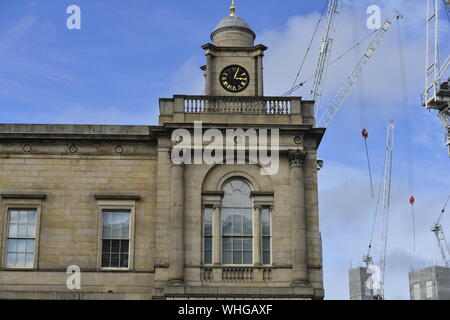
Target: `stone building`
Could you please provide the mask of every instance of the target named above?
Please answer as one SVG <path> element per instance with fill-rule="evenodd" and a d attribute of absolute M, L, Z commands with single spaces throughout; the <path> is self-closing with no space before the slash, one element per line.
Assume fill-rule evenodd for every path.
<path fill-rule="evenodd" d="M 233 7 L 231 15 L 224 18 L 211 34 L 212 43 L 204 45 L 206 64 L 202 69 L 205 77 L 205 96 L 176 95 L 168 99 L 160 99 L 159 125 L 153 126 L 0 124 L 0 298 L 55 299 L 213 299 L 222 298 L 323 299 L 323 286 L 321 236 L 319 231 L 317 181 L 317 150 L 325 129 L 315 127 L 313 101 L 305 101 L 298 97 L 264 97 L 263 74 L 263 58 L 266 46 L 254 44 L 255 34 L 244 20 L 236 16 Z M 194 133 L 200 123 L 202 133 L 209 129 L 218 134 L 234 129 L 250 132 L 268 133 L 272 155 L 277 155 L 278 169 L 275 174 L 268 174 L 260 161 L 252 161 L 251 150 L 244 151 L 243 161 L 220 163 L 174 161 L 174 151 L 179 143 L 189 143 L 179 155 L 184 157 L 206 151 L 209 143 L 183 140 L 173 132 Z M 236 134 L 232 140 L 235 146 L 252 138 Z M 235 160 L 239 154 L 234 152 L 226 160 Z"/>

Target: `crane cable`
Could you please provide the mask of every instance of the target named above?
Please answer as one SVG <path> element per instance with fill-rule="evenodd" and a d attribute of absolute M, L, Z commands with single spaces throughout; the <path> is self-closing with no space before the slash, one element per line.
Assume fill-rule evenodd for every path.
<path fill-rule="evenodd" d="M 351 52 L 351 51 L 365 42 L 373 35 L 378 31 L 376 30 L 367 35 L 367 36 L 353 46 L 347 50 L 342 54 L 336 58 L 325 67 L 324 70 L 325 70 Z M 288 96 L 290 95 L 308 82 L 314 78 L 314 75 L 310 76 L 310 77 L 296 85 L 290 90 L 288 91 L 284 94 L 281 96 Z"/>
<path fill-rule="evenodd" d="M 449 195 L 442 210 L 440 215 L 436 223 L 437 224 L 439 224 L 443 214 L 444 214 L 445 210 L 450 199 L 450 193 Z"/>
<path fill-rule="evenodd" d="M 414 205 L 415 200 L 414 196 L 411 196 L 409 200 L 409 202 L 411 206 L 412 217 L 413 231 L 413 252 L 415 252 L 416 244 L 415 227 L 415 222 Z"/>
<path fill-rule="evenodd" d="M 403 98 L 403 105 L 404 112 L 406 119 L 405 123 L 407 135 L 406 138 L 406 151 L 408 159 L 407 171 L 408 179 L 408 190 L 410 194 L 413 194 L 414 188 L 414 179 L 413 162 L 411 142 L 410 136 L 410 118 L 409 114 L 408 105 L 409 104 L 406 86 L 406 69 L 404 63 L 404 51 L 403 40 L 402 25 L 399 21 L 398 33 L 399 55 L 398 54 L 400 68 L 401 90 Z M 412 226 L 413 248 L 413 252 L 415 252 L 416 242 L 415 219 L 414 204 L 415 200 L 413 195 L 411 195 L 409 201 L 411 208 Z"/>
<path fill-rule="evenodd" d="M 368 148 L 367 137 L 368 139 L 368 131 L 364 128 L 362 131 L 362 136 L 364 140 L 366 153 L 367 160 L 368 166 L 369 175 L 371 192 L 371 197 L 374 198 L 374 195 L 373 182 L 371 169 L 370 160 Z"/>
<path fill-rule="evenodd" d="M 446 0 L 442 0 L 444 5 L 444 10 L 446 13 L 449 20 L 450 22 L 450 17 L 449 10 L 447 10 L 446 6 L 448 6 L 448 3 L 447 5 Z"/>
<path fill-rule="evenodd" d="M 300 67 L 298 71 L 291 90 L 289 94 L 289 95 L 293 93 L 295 91 L 294 88 L 296 86 L 297 82 L 298 79 L 305 63 L 307 57 L 317 33 L 319 27 L 322 20 L 324 16 L 325 11 L 328 5 L 329 0 L 324 2 L 326 3 L 325 4 L 320 17 L 315 28 L 315 30 L 309 44 L 302 61 Z"/>
<path fill-rule="evenodd" d="M 377 202 L 372 225 L 371 229 L 371 233 L 369 242 L 367 255 L 369 258 L 372 246 L 373 240 L 376 224 L 378 213 L 380 203 L 382 187 L 383 183 L 383 179 L 385 171 L 386 163 L 386 159 L 385 159 L 381 176 L 381 179 L 378 191 Z"/>

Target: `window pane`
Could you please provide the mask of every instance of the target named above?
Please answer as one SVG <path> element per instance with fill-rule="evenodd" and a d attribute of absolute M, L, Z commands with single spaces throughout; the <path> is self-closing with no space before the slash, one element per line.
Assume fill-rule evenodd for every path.
<path fill-rule="evenodd" d="M 24 224 L 28 223 L 27 222 L 27 215 L 28 215 L 27 211 L 21 211 L 19 214 L 19 223 Z"/>
<path fill-rule="evenodd" d="M 13 239 L 9 239 L 8 242 L 8 252 L 17 252 L 17 240 Z"/>
<path fill-rule="evenodd" d="M 270 225 L 262 225 L 262 235 L 266 235 L 269 236 L 271 234 L 270 229 Z"/>
<path fill-rule="evenodd" d="M 11 210 L 10 213 L 10 223 L 18 223 L 19 220 L 18 213 L 16 210 Z"/>
<path fill-rule="evenodd" d="M 8 232 L 9 237 L 17 237 L 18 235 L 18 224 L 12 223 L 11 223 L 9 227 L 9 234 Z"/>
<path fill-rule="evenodd" d="M 28 212 L 27 223 L 29 224 L 33 224 L 35 223 L 36 215 L 36 211 L 34 210 L 29 210 Z"/>
<path fill-rule="evenodd" d="M 33 267 L 34 261 L 34 253 L 27 253 L 25 256 L 25 266 L 28 267 Z"/>
<path fill-rule="evenodd" d="M 210 207 L 206 207 L 204 210 L 204 223 L 207 224 L 211 224 L 212 222 L 212 208 Z"/>
<path fill-rule="evenodd" d="M 261 240 L 263 240 L 262 245 L 263 250 L 270 250 L 270 239 L 269 237 L 265 237 Z"/>
<path fill-rule="evenodd" d="M 111 213 L 107 212 L 104 212 L 103 217 L 103 233 L 102 237 L 107 239 L 112 237 L 111 218 Z"/>
<path fill-rule="evenodd" d="M 242 258 L 242 251 L 233 251 L 233 264 L 241 264 L 243 263 Z"/>
<path fill-rule="evenodd" d="M 212 251 L 206 250 L 205 249 L 204 258 L 204 263 L 207 264 L 212 264 Z"/>
<path fill-rule="evenodd" d="M 243 220 L 243 234 L 248 236 L 251 235 L 252 235 L 252 213 L 251 209 L 244 209 L 243 212 L 244 213 Z"/>
<path fill-rule="evenodd" d="M 119 225 L 121 222 L 121 212 L 114 211 L 113 213 L 112 211 L 112 224 Z"/>
<path fill-rule="evenodd" d="M 243 244 L 242 241 L 244 239 L 240 238 L 234 238 L 233 241 L 233 250 L 235 251 L 237 250 L 241 251 L 242 249 Z"/>
<path fill-rule="evenodd" d="M 242 181 L 239 179 L 234 179 L 229 182 L 230 183 L 233 190 L 233 191 L 238 190 L 240 190 L 242 186 Z"/>
<path fill-rule="evenodd" d="M 114 221 L 113 225 L 112 226 L 112 233 L 111 238 L 115 239 L 119 239 L 120 237 L 120 224 L 118 224 Z M 116 216 L 115 214 L 114 216 Z"/>
<path fill-rule="evenodd" d="M 231 250 L 232 248 L 232 242 L 231 238 L 223 238 L 222 241 L 222 248 L 225 250 Z"/>
<path fill-rule="evenodd" d="M 232 193 L 233 189 L 232 190 L 231 184 L 227 183 L 224 187 L 223 189 L 226 194 L 228 194 Z"/>
<path fill-rule="evenodd" d="M 24 252 L 29 253 L 34 253 L 35 245 L 35 240 L 26 240 L 26 251 Z"/>
<path fill-rule="evenodd" d="M 252 238 L 247 238 L 243 240 L 243 249 L 246 250 L 251 250 L 253 246 L 253 245 L 252 241 L 253 242 Z"/>
<path fill-rule="evenodd" d="M 223 250 L 222 256 L 223 264 L 232 264 L 232 251 L 227 250 Z"/>
<path fill-rule="evenodd" d="M 234 209 L 233 212 L 233 217 L 232 222 L 233 220 L 232 231 L 233 235 L 242 235 L 243 231 L 243 221 L 242 210 L 240 209 Z"/>
<path fill-rule="evenodd" d="M 25 253 L 17 253 L 16 258 L 16 262 L 15 266 L 21 267 L 25 266 Z"/>
<path fill-rule="evenodd" d="M 227 207 L 232 207 L 233 205 L 231 194 L 231 190 L 230 192 L 225 191 L 225 194 L 222 202 L 222 206 L 226 208 Z"/>
<path fill-rule="evenodd" d="M 120 253 L 123 254 L 128 254 L 129 248 L 129 240 L 121 240 L 120 243 Z"/>
<path fill-rule="evenodd" d="M 207 237 L 205 238 L 204 249 L 207 250 L 212 250 L 212 239 L 211 237 Z"/>
<path fill-rule="evenodd" d="M 18 237 L 27 237 L 27 224 L 19 224 L 18 227 Z"/>
<path fill-rule="evenodd" d="M 244 251 L 243 256 L 244 256 L 244 260 L 243 263 L 246 264 L 252 264 L 252 251 Z"/>
<path fill-rule="evenodd" d="M 204 225 L 203 229 L 204 235 L 212 235 L 212 208 L 210 207 L 208 207 L 204 209 L 204 213 L 203 220 Z"/>
<path fill-rule="evenodd" d="M 119 254 L 111 254 L 111 265 L 109 266 L 114 267 L 120 267 L 119 262 Z"/>
<path fill-rule="evenodd" d="M 120 251 L 120 240 L 112 240 L 111 243 L 111 252 L 114 253 L 119 253 Z"/>
<path fill-rule="evenodd" d="M 240 191 L 236 190 L 234 190 L 231 196 L 232 196 L 232 207 L 238 208 L 242 207 L 242 195 Z"/>
<path fill-rule="evenodd" d="M 35 236 L 35 231 L 36 227 L 35 224 L 28 224 L 27 227 L 27 237 L 34 238 Z"/>
<path fill-rule="evenodd" d="M 122 212 L 121 215 L 121 225 L 122 223 L 121 230 L 121 238 L 124 239 L 128 239 L 129 237 L 130 218 L 130 213 L 128 212 Z"/>
<path fill-rule="evenodd" d="M 120 238 L 123 239 L 128 239 L 129 237 L 129 225 L 127 221 L 126 223 L 125 223 L 121 225 Z"/>
<path fill-rule="evenodd" d="M 232 233 L 232 223 L 231 221 L 232 217 L 230 211 L 230 209 L 224 209 L 223 213 L 222 214 L 222 231 L 223 235 L 231 235 Z"/>
<path fill-rule="evenodd" d="M 244 197 L 249 198 L 250 196 L 251 189 L 250 188 L 246 183 L 243 183 L 241 189 L 241 191 Z"/>
<path fill-rule="evenodd" d="M 19 252 L 24 253 L 26 250 L 26 240 L 17 240 L 17 252 Z"/>
<path fill-rule="evenodd" d="M 210 224 L 206 224 L 204 227 L 204 235 L 212 235 L 212 225 Z"/>
<path fill-rule="evenodd" d="M 102 250 L 103 254 L 108 253 L 109 255 L 111 248 L 111 241 L 113 240 L 103 240 L 102 243 Z"/>
<path fill-rule="evenodd" d="M 121 262 L 120 267 L 124 268 L 128 268 L 129 257 L 128 254 L 123 254 L 125 255 L 121 255 Z"/>
<path fill-rule="evenodd" d="M 263 254 L 263 264 L 270 264 L 270 252 L 264 251 Z"/>
<path fill-rule="evenodd" d="M 261 219 L 262 225 L 262 235 L 269 235 L 271 234 L 270 221 L 270 212 L 268 208 L 263 208 L 262 213 Z"/>
<path fill-rule="evenodd" d="M 112 214 L 113 214 L 112 212 L 108 212 L 104 211 L 103 214 L 103 225 L 106 226 L 110 226 L 112 223 Z"/>
<path fill-rule="evenodd" d="M 110 254 L 103 254 L 102 257 L 102 267 L 110 267 Z"/>
<path fill-rule="evenodd" d="M 15 266 L 16 258 L 16 253 L 8 253 L 7 258 L 7 267 L 13 267 Z"/>

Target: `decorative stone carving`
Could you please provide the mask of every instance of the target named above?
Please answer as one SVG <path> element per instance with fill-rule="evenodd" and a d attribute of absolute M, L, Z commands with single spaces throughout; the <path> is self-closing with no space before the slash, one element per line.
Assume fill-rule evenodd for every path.
<path fill-rule="evenodd" d="M 293 138 L 295 139 L 293 139 L 295 144 L 299 145 L 303 145 L 303 135 L 298 135 Z"/>
<path fill-rule="evenodd" d="M 70 153 L 76 153 L 78 151 L 78 147 L 74 144 L 70 144 L 68 148 Z"/>
<path fill-rule="evenodd" d="M 23 151 L 26 153 L 30 153 L 32 149 L 31 145 L 27 144 L 26 143 L 23 147 Z"/>
<path fill-rule="evenodd" d="M 124 150 L 123 145 L 119 144 L 115 146 L 114 149 L 115 153 L 119 154 L 123 153 Z"/>
<path fill-rule="evenodd" d="M 288 158 L 290 162 L 291 167 L 299 166 L 303 166 L 304 162 L 306 158 L 306 151 L 298 150 L 289 150 L 288 154 Z"/>

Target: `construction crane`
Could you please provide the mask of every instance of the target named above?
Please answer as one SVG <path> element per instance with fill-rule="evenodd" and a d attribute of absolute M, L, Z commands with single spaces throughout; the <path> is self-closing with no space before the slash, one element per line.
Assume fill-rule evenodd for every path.
<path fill-rule="evenodd" d="M 450 65 L 450 54 L 446 59 L 441 68 L 440 65 L 439 40 L 439 0 L 427 0 L 426 34 L 426 48 L 425 91 L 422 97 L 422 103 L 428 110 L 436 110 L 439 118 L 446 132 L 446 144 L 449 149 L 448 153 L 450 158 L 450 94 L 449 79 L 444 80 L 445 74 Z M 450 0 L 443 0 L 444 8 L 450 16 Z"/>
<path fill-rule="evenodd" d="M 447 267 L 449 267 L 449 256 L 450 254 L 449 249 L 442 226 L 440 223 L 440 221 L 445 211 L 445 210 L 450 198 L 450 196 L 449 195 L 446 202 L 436 223 L 431 227 L 431 231 L 435 234 L 438 245 L 441 255 L 442 263 Z"/>
<path fill-rule="evenodd" d="M 382 184 L 383 188 L 382 197 L 381 228 L 381 240 L 379 264 L 380 271 L 379 276 L 373 289 L 373 297 L 377 300 L 384 300 L 384 286 L 385 274 L 388 233 L 389 217 L 390 208 L 391 186 L 393 152 L 394 140 L 394 132 L 395 126 L 393 121 L 389 121 L 388 125 L 387 138 Z M 371 268 L 373 259 L 370 253 L 372 246 L 372 238 L 370 241 L 367 255 L 362 258 L 366 265 Z M 375 224 L 375 219 L 372 231 L 372 237 Z"/>
<path fill-rule="evenodd" d="M 326 77 L 327 67 L 329 63 L 329 59 L 332 49 L 337 22 L 338 16 L 340 12 L 341 2 L 340 0 L 329 0 L 326 21 L 325 26 L 323 32 L 321 45 L 320 47 L 316 70 L 310 96 L 311 100 L 315 101 L 315 112 L 316 117 L 319 109 L 320 98 L 322 97 L 323 89 Z"/>
<path fill-rule="evenodd" d="M 344 82 L 335 96 L 318 122 L 318 127 L 322 127 L 326 128 L 331 122 L 338 111 L 352 88 L 358 81 L 362 73 L 364 68 L 371 59 L 382 41 L 390 29 L 394 21 L 395 21 L 403 17 L 398 11 L 392 18 L 386 20 L 379 30 L 378 29 L 368 48 L 351 73 Z"/>

